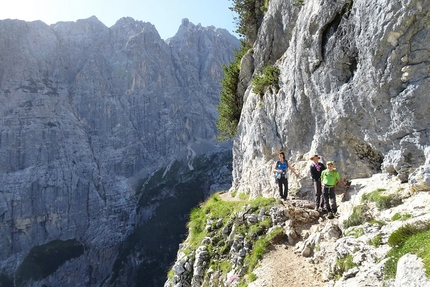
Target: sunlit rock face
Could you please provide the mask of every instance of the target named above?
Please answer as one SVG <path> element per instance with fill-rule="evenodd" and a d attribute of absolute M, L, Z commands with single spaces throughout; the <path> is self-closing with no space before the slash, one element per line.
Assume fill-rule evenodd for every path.
<path fill-rule="evenodd" d="M 428 148 L 430 141 L 428 130 L 430 119 L 428 64 L 430 37 L 429 33 L 430 3 L 416 0 L 396 1 L 387 0 L 370 2 L 362 0 L 348 1 L 305 1 L 303 6 L 297 1 L 274 0 L 269 2 L 268 10 L 259 29 L 258 36 L 249 55 L 254 60 L 247 60 L 243 67 L 256 75 L 269 65 L 274 65 L 280 69 L 279 90 L 269 89 L 263 96 L 252 93 L 252 83 L 246 83 L 245 102 L 233 151 L 233 189 L 253 195 L 263 194 L 271 196 L 276 194 L 272 170 L 279 151 L 284 150 L 289 161 L 304 176 L 298 181 L 290 175 L 290 187 L 295 188 L 309 186 L 309 157 L 315 154 L 321 154 L 323 161 L 333 160 L 343 178 L 353 178 L 366 177 L 379 172 L 387 172 L 397 176 L 402 182 L 413 181 L 416 189 L 422 190 L 429 187 Z"/>
<path fill-rule="evenodd" d="M 211 186 L 224 187 L 231 182 L 231 175 L 226 170 L 231 163 L 231 157 L 224 158 L 232 148 L 215 143 L 217 111 L 223 73 L 222 66 L 233 60 L 234 49 L 239 47 L 239 40 L 225 30 L 195 25 L 185 19 L 174 37 L 164 42 L 152 24 L 124 18 L 108 29 L 95 17 L 75 22 L 61 22 L 49 26 L 40 21 L 28 22 L 13 20 L 0 20 L 0 196 L 0 272 L 10 281 L 21 262 L 29 263 L 28 254 L 41 254 L 33 247 L 54 248 L 49 243 L 73 241 L 70 252 L 42 274 L 27 273 L 20 268 L 19 279 L 21 283 L 35 281 L 34 286 L 46 284 L 54 286 L 97 286 L 111 274 L 121 243 L 134 229 L 156 212 L 157 205 L 147 205 L 141 201 L 143 180 L 164 167 L 167 171 L 174 162 L 183 162 L 190 173 L 196 166 L 195 159 L 206 154 L 215 158 L 218 151 L 224 155 L 215 168 L 228 176 L 224 178 L 205 165 L 206 178 L 198 185 L 202 199 L 211 190 Z M 170 190 L 157 199 L 169 197 Z"/>

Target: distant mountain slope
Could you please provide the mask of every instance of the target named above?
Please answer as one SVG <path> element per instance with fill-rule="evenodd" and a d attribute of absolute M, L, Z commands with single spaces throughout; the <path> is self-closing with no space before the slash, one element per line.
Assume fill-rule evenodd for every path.
<path fill-rule="evenodd" d="M 239 47 L 239 40 L 223 29 L 195 25 L 184 19 L 177 35 L 164 42 L 152 24 L 123 18 L 109 29 L 94 17 L 74 22 L 62 22 L 49 26 L 40 21 L 28 22 L 13 20 L 0 20 L 0 194 L 2 198 L 0 205 L 0 272 L 10 276 L 34 246 L 47 244 L 56 240 L 78 240 L 84 248 L 84 255 L 57 264 L 59 269 L 45 278 L 23 276 L 24 280 L 33 280 L 53 286 L 97 286 L 109 276 L 122 242 L 133 230 L 144 216 L 150 217 L 156 210 L 156 206 L 138 210 L 139 198 L 143 182 L 159 169 L 168 167 L 176 161 L 183 162 L 190 171 L 196 163 L 192 161 L 207 152 L 208 156 L 231 154 L 231 145 L 219 146 L 215 140 L 217 113 L 223 66 L 233 60 L 234 49 Z M 204 179 L 202 186 L 195 187 L 204 198 L 212 185 L 222 186 L 231 182 L 231 178 L 221 178 L 216 176 Z M 212 167 L 221 170 L 232 163 L 229 159 L 217 166 L 206 167 L 207 174 L 213 174 Z"/>

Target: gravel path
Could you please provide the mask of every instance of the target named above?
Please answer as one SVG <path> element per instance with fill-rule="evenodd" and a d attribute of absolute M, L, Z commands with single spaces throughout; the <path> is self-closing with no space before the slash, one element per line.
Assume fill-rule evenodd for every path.
<path fill-rule="evenodd" d="M 257 275 L 257 280 L 249 284 L 248 287 L 312 287 L 322 287 L 326 284 L 323 283 L 319 274 L 321 274 L 319 265 L 316 265 L 309 262 L 303 257 L 293 252 L 293 247 L 282 245 L 275 245 L 271 251 L 264 255 L 263 259 L 253 273 Z"/>

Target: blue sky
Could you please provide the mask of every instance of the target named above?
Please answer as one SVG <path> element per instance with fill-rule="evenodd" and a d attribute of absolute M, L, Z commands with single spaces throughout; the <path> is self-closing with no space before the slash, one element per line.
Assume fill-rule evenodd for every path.
<path fill-rule="evenodd" d="M 187 18 L 194 24 L 200 24 L 203 26 L 213 26 L 226 29 L 233 34 L 236 28 L 234 22 L 234 13 L 228 8 L 232 6 L 231 0 L 12 0 L 2 6 L 0 10 L 0 19 L 18 19 L 28 21 L 40 20 L 50 25 L 62 21 L 74 21 L 95 16 L 108 27 L 114 25 L 116 21 L 123 17 L 131 17 L 137 20 L 153 23 L 162 38 L 166 39 L 175 35 L 180 25 L 183 18 Z"/>

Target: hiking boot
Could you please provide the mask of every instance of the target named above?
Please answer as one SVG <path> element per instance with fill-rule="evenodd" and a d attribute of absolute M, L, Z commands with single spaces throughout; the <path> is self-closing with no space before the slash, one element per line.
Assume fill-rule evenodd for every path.
<path fill-rule="evenodd" d="M 328 212 L 328 219 L 333 219 L 334 217 L 333 213 L 332 212 Z"/>

